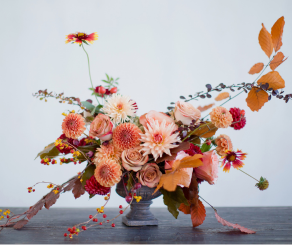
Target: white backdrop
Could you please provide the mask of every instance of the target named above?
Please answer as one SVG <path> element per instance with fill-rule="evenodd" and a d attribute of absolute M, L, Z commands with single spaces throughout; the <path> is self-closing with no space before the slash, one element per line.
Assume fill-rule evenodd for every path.
<path fill-rule="evenodd" d="M 282 52 L 287 56 L 292 56 L 292 1 L 287 0 L 267 1 L 217 1 L 151 1 L 125 1 L 25 0 L 1 0 L 0 16 L 1 30 L 0 48 L 1 90 L 1 116 L 0 207 L 9 206 L 31 206 L 47 192 L 46 186 L 37 186 L 35 193 L 28 194 L 26 188 L 39 181 L 51 181 L 55 183 L 61 183 L 83 169 L 85 165 L 56 165 L 44 166 L 34 157 L 47 145 L 61 135 L 62 112 L 75 107 L 65 104 L 60 104 L 53 98 L 46 103 L 32 97 L 32 93 L 46 88 L 50 91 L 63 92 L 68 96 L 75 96 L 85 100 L 90 97 L 87 63 L 85 53 L 77 45 L 65 44 L 65 35 L 76 31 L 97 32 L 100 39 L 87 48 L 91 59 L 92 77 L 96 87 L 107 73 L 114 77 L 120 77 L 120 85 L 121 93 L 131 96 L 139 106 L 139 116 L 150 110 L 164 111 L 171 101 L 176 101 L 180 95 L 186 95 L 205 89 L 205 84 L 209 83 L 214 86 L 222 82 L 228 85 L 243 82 L 251 82 L 256 78 L 247 73 L 251 66 L 258 62 L 268 63 L 268 59 L 258 44 L 258 36 L 262 21 L 269 31 L 276 19 L 284 15 L 286 23 L 284 31 Z M 243 130 L 236 131 L 231 128 L 218 131 L 230 136 L 235 147 L 249 153 L 243 170 L 258 178 L 263 175 L 270 181 L 270 188 L 263 193 L 254 187 L 255 181 L 237 170 L 231 169 L 230 173 L 224 173 L 221 168 L 217 185 L 211 186 L 204 182 L 201 186 L 200 195 L 215 206 L 292 206 L 291 183 L 291 144 L 292 102 L 286 104 L 282 101 L 274 99 L 263 107 L 259 112 L 251 112 L 245 101 L 246 94 L 243 94 L 225 105 L 228 109 L 235 106 L 246 110 L 247 124 Z M 73 194 L 65 193 L 58 201 L 54 207 L 94 207 L 102 205 L 102 198 L 95 198 L 89 201 L 87 194 L 74 201 Z M 277 69 L 286 82 L 286 92 L 292 92 L 292 78 L 291 57 Z M 126 204 L 123 199 L 114 194 L 109 206 L 116 207 L 120 204 Z M 202 100 L 192 103 L 196 106 L 208 104 L 214 100 Z M 153 206 L 163 206 L 162 197 L 154 201 Z"/>

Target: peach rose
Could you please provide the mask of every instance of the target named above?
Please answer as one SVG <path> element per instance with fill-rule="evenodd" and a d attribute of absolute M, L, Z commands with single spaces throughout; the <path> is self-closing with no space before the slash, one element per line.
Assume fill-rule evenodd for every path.
<path fill-rule="evenodd" d="M 91 124 L 90 127 L 90 129 L 89 136 L 93 137 L 97 137 L 100 139 L 104 141 L 109 140 L 113 137 L 112 136 L 113 123 L 111 122 L 109 117 L 101 113 L 99 113 L 94 119 Z"/>
<path fill-rule="evenodd" d="M 141 151 L 142 147 L 139 146 L 135 148 L 131 148 L 123 151 L 121 156 L 122 160 L 122 164 L 125 169 L 129 171 L 132 170 L 135 172 L 139 171 L 142 167 L 148 160 L 149 159 L 148 155 L 144 156 L 143 155 L 144 152 Z"/>
<path fill-rule="evenodd" d="M 223 156 L 227 155 L 225 154 L 226 150 L 233 150 L 233 146 L 230 137 L 224 134 L 220 134 L 215 140 L 216 145 L 217 144 L 216 150 L 218 155 Z"/>
<path fill-rule="evenodd" d="M 158 184 L 162 175 L 161 171 L 159 169 L 158 165 L 155 163 L 149 163 L 144 165 L 143 165 L 142 169 L 138 172 L 137 172 L 136 176 L 141 184 L 144 186 L 147 186 L 151 188 L 156 187 Z"/>
<path fill-rule="evenodd" d="M 204 180 L 205 180 L 211 185 L 215 184 L 216 180 L 217 182 L 218 174 L 218 166 L 219 162 L 218 157 L 213 149 L 212 151 L 210 151 L 203 153 L 203 157 L 202 162 L 203 160 L 203 165 L 197 168 L 195 168 L 195 173 L 197 178 Z"/>
<path fill-rule="evenodd" d="M 178 101 L 175 105 L 174 114 L 177 121 L 181 121 L 184 125 L 189 125 L 191 124 L 193 120 L 197 120 L 200 119 L 201 115 L 201 111 L 189 103 L 187 102 L 182 102 Z"/>
<path fill-rule="evenodd" d="M 166 122 L 166 126 L 172 123 L 176 123 L 175 122 L 171 117 L 166 114 L 162 112 L 159 112 L 152 110 L 147 113 L 142 115 L 139 120 L 140 120 L 140 122 L 144 127 L 148 129 L 147 124 L 149 124 L 151 120 L 156 120 L 161 124 L 164 119 Z M 175 131 L 177 129 L 176 127 Z"/>
<path fill-rule="evenodd" d="M 175 160 L 179 160 L 181 160 L 186 157 L 190 155 L 184 152 L 185 151 L 181 151 L 177 154 L 176 159 L 172 161 L 165 161 L 165 168 L 166 172 L 170 171 L 172 168 L 172 166 Z M 188 175 L 187 183 L 189 183 L 184 187 L 189 187 L 189 184 L 190 186 L 193 170 L 193 168 L 183 168 L 177 171 L 183 171 L 187 173 Z"/>

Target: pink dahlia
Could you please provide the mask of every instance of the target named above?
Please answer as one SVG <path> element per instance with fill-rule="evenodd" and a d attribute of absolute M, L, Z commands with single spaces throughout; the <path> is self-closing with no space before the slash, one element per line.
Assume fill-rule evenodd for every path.
<path fill-rule="evenodd" d="M 64 134 L 69 138 L 76 139 L 82 135 L 86 128 L 85 127 L 85 121 L 83 117 L 79 114 L 71 113 L 64 118 L 62 125 L 62 129 Z"/>
<path fill-rule="evenodd" d="M 87 192 L 91 195 L 105 195 L 110 192 L 111 187 L 105 187 L 99 184 L 96 180 L 95 176 L 93 175 L 92 177 L 87 180 L 86 181 L 86 185 L 84 187 Z"/>
<path fill-rule="evenodd" d="M 245 111 L 235 107 L 236 108 L 232 108 L 228 111 L 231 113 L 233 120 L 232 124 L 230 126 L 234 128 L 235 130 L 239 130 L 243 128 L 246 124 L 246 122 Z"/>

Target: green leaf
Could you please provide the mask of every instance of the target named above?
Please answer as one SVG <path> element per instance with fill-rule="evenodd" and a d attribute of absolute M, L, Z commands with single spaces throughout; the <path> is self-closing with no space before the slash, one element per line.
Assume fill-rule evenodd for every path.
<path fill-rule="evenodd" d="M 42 98 L 39 99 L 42 100 L 43 100 L 43 96 Z"/>
<path fill-rule="evenodd" d="M 84 40 L 82 40 L 82 42 L 88 45 L 90 45 Z"/>
<path fill-rule="evenodd" d="M 82 101 L 81 104 L 87 109 L 91 111 L 95 108 L 95 106 L 89 102 L 87 101 Z"/>
<path fill-rule="evenodd" d="M 132 173 L 129 173 L 129 177 L 127 182 L 127 186 L 126 187 L 129 192 L 132 188 L 134 183 L 133 181 L 133 178 L 131 174 Z"/>
<path fill-rule="evenodd" d="M 212 145 L 210 145 L 212 144 L 208 145 L 205 143 L 201 146 L 201 150 L 203 153 L 209 151 L 211 149 Z"/>
<path fill-rule="evenodd" d="M 90 179 L 94 174 L 94 172 L 96 168 L 97 167 L 93 164 L 92 164 L 88 167 L 87 167 L 81 178 L 82 180 L 82 186 L 84 187 L 86 184 L 86 180 Z"/>
<path fill-rule="evenodd" d="M 109 82 L 109 77 L 107 73 L 106 76 Z"/>
<path fill-rule="evenodd" d="M 89 197 L 90 199 L 95 196 L 94 194 L 90 194 Z"/>
<path fill-rule="evenodd" d="M 40 157 L 42 159 L 46 157 L 51 158 L 57 157 L 60 153 L 58 149 L 55 147 L 55 143 L 53 143 L 49 144 L 49 145 L 45 147 L 43 151 L 39 152 L 35 159 L 38 157 Z"/>
<path fill-rule="evenodd" d="M 168 211 L 177 219 L 178 215 L 179 214 L 178 209 L 181 203 L 183 203 L 188 206 L 190 205 L 185 197 L 181 187 L 177 186 L 176 190 L 174 192 L 170 192 L 164 189 L 160 189 L 160 191 L 163 195 L 164 204 L 168 207 Z"/>
<path fill-rule="evenodd" d="M 88 89 L 94 91 L 96 89 L 90 88 Z"/>
<path fill-rule="evenodd" d="M 86 154 L 87 153 L 90 151 L 92 151 L 94 154 L 98 146 L 97 144 L 93 144 L 93 145 L 80 146 L 76 148 L 78 149 L 84 153 Z"/>

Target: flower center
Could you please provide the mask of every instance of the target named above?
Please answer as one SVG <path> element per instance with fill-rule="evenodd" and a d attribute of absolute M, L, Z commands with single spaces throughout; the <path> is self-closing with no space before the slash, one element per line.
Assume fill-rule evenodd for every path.
<path fill-rule="evenodd" d="M 163 142 L 163 138 L 162 135 L 158 134 L 155 134 L 153 138 L 153 141 L 157 144 L 159 144 Z"/>
<path fill-rule="evenodd" d="M 235 161 L 236 157 L 236 155 L 234 154 L 232 154 L 227 157 L 228 161 L 232 162 Z"/>
<path fill-rule="evenodd" d="M 123 105 L 124 104 L 120 103 L 117 105 L 117 108 L 120 112 L 123 108 Z"/>
<path fill-rule="evenodd" d="M 84 37 L 85 35 L 85 33 L 78 33 L 78 35 L 76 36 L 80 37 Z"/>

